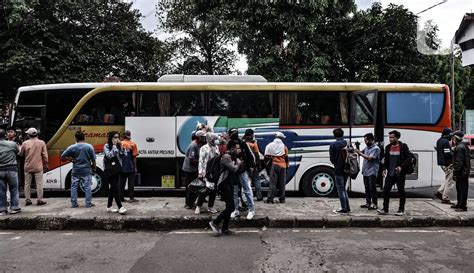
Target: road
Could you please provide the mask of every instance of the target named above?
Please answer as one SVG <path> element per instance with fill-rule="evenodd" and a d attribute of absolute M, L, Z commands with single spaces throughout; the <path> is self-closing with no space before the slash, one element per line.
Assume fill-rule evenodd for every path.
<path fill-rule="evenodd" d="M 260 230 L 254 229 L 240 229 L 236 234 L 222 237 L 215 237 L 207 230 L 191 230 L 166 233 L 150 232 L 135 232 L 121 233 L 96 231 L 53 232 L 31 231 L 12 232 L 0 231 L 0 254 L 1 272 L 195 272 L 398 272 L 471 272 L 474 267 L 474 229 L 323 229 L 301 230 L 277 229 Z"/>

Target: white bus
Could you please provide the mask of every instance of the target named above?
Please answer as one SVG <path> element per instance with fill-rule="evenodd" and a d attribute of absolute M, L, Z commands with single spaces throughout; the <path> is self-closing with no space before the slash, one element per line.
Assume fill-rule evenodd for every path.
<path fill-rule="evenodd" d="M 275 132 L 279 131 L 286 135 L 285 143 L 289 149 L 290 165 L 286 187 L 287 191 L 300 191 L 306 196 L 331 196 L 336 193 L 333 168 L 329 160 L 328 148 L 333 139 L 332 130 L 340 126 L 345 132 L 345 137 L 352 142 L 359 141 L 364 149 L 363 135 L 373 131 L 378 142 L 388 143 L 388 132 L 395 129 L 401 132 L 401 140 L 406 143 L 418 158 L 418 165 L 414 174 L 407 176 L 406 188 L 430 187 L 441 185 L 444 175 L 437 166 L 434 145 L 444 127 L 451 127 L 450 97 L 448 86 L 440 84 L 380 83 L 283 83 L 268 82 L 261 76 L 165 76 L 155 83 L 82 83 L 41 85 L 21 87 L 17 93 L 12 114 L 12 125 L 22 129 L 33 126 L 40 130 L 40 137 L 46 141 L 49 152 L 49 171 L 44 174 L 45 189 L 69 190 L 72 164 L 60 160 L 60 153 L 74 142 L 74 133 L 78 128 L 85 132 L 87 141 L 94 146 L 98 155 L 98 171 L 93 180 L 93 194 L 102 194 L 107 188 L 103 175 L 101 153 L 109 131 L 131 130 L 133 140 L 139 145 L 138 171 L 141 175 L 141 182 L 135 189 L 177 190 L 183 187 L 181 169 L 185 152 L 191 140 L 191 133 L 199 122 L 214 128 L 215 133 L 223 132 L 232 127 L 238 127 L 241 134 L 248 128 L 254 129 L 260 150 L 264 151 L 265 145 L 272 141 Z M 359 175 L 357 179 L 350 181 L 349 190 L 356 192 L 364 192 L 363 177 Z"/>

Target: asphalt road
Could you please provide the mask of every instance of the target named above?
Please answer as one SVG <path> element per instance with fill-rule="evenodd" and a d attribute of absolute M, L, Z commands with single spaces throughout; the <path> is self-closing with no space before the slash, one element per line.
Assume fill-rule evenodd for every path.
<path fill-rule="evenodd" d="M 215 237 L 207 230 L 194 230 L 164 233 L 133 232 L 129 233 L 121 233 L 94 231 L 68 232 L 52 232 L 30 231 L 14 232 L 0 231 L 0 272 L 187 272 L 401 272 L 471 272 L 474 267 L 474 229 L 326 229 L 304 230 L 272 229 L 268 230 L 246 229 L 237 231 L 234 235 Z"/>

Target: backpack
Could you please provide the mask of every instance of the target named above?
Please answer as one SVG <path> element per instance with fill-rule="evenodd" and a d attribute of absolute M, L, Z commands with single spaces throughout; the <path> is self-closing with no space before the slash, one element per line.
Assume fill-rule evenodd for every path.
<path fill-rule="evenodd" d="M 414 154 L 410 151 L 407 153 L 409 153 L 410 163 L 407 167 L 405 171 L 405 174 L 413 174 L 417 165 L 417 159 Z"/>
<path fill-rule="evenodd" d="M 344 168 L 344 172 L 352 179 L 356 179 L 359 172 L 360 172 L 360 168 L 359 164 L 358 157 L 353 148 L 351 147 L 347 147 L 346 150 L 346 155 Z"/>
<path fill-rule="evenodd" d="M 221 172 L 221 166 L 220 162 L 221 160 L 222 154 L 219 154 L 209 160 L 208 161 L 206 167 L 206 179 L 210 182 L 217 183 L 219 179 Z"/>

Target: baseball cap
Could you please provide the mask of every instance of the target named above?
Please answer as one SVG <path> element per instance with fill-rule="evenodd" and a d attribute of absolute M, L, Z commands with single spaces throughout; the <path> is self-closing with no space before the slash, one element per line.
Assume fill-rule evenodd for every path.
<path fill-rule="evenodd" d="M 26 132 L 29 136 L 36 136 L 38 135 L 38 131 L 34 128 L 33 127 L 29 128 Z"/>
<path fill-rule="evenodd" d="M 275 137 L 283 139 L 287 138 L 286 137 L 283 133 L 279 132 L 278 131 L 275 135 Z"/>

